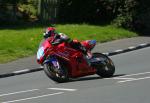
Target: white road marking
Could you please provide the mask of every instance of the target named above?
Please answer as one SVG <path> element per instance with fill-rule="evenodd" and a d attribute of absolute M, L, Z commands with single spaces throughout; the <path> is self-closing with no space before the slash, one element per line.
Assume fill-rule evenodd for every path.
<path fill-rule="evenodd" d="M 44 68 L 44 66 L 40 66 L 40 68 Z"/>
<path fill-rule="evenodd" d="M 136 79 L 134 78 L 125 78 L 119 77 L 115 77 L 113 78 L 105 78 L 108 79 L 114 79 L 118 80 L 119 79 L 129 80 Z"/>
<path fill-rule="evenodd" d="M 29 70 L 30 69 L 25 69 L 23 70 L 16 71 L 12 72 L 15 73 L 18 74 L 16 73 L 28 72 Z"/>
<path fill-rule="evenodd" d="M 150 77 L 144 77 L 140 78 L 136 77 L 137 78 L 133 77 L 135 78 L 130 78 L 128 77 L 135 76 L 143 76 L 147 74 L 150 74 L 150 72 L 145 72 L 141 73 L 132 74 L 121 76 L 110 78 L 104 78 L 107 79 L 112 79 L 116 80 L 114 79 L 118 80 L 122 80 L 117 82 L 118 83 L 122 83 L 134 81 L 148 79 L 150 79 Z"/>
<path fill-rule="evenodd" d="M 119 50 L 115 50 L 115 52 L 122 52 L 124 50 L 121 49 L 117 49 Z"/>
<path fill-rule="evenodd" d="M 105 53 L 101 53 L 105 55 L 109 55 L 109 53 L 107 52 Z"/>
<path fill-rule="evenodd" d="M 142 44 L 140 44 L 140 46 L 144 46 L 148 44 L 144 43 Z"/>
<path fill-rule="evenodd" d="M 131 47 L 128 47 L 128 49 L 132 49 L 137 48 L 133 46 L 129 46 Z"/>
<path fill-rule="evenodd" d="M 74 89 L 62 88 L 48 88 L 46 89 L 56 90 L 69 91 L 76 91 L 78 89 Z"/>
<path fill-rule="evenodd" d="M 65 93 L 63 92 L 57 92 L 59 93 L 48 94 L 34 97 L 27 98 L 15 100 L 2 102 L 3 103 L 12 103 L 22 101 L 34 99 L 45 97 L 52 96 L 53 95 L 57 95 Z"/>
<path fill-rule="evenodd" d="M 17 73 L 15 74 L 19 73 L 31 71 L 29 69 L 26 69 L 22 70 L 15 71 L 12 73 Z"/>
<path fill-rule="evenodd" d="M 150 79 L 150 77 L 145 77 L 141 78 L 138 78 L 129 80 L 119 81 L 116 83 L 122 83 L 134 81 L 147 79 Z"/>
<path fill-rule="evenodd" d="M 15 92 L 11 93 L 4 94 L 0 94 L 0 97 L 5 96 L 16 94 L 24 93 L 29 92 L 31 92 L 39 90 L 40 89 L 31 89 L 33 90 L 28 90 Z"/>
<path fill-rule="evenodd" d="M 150 72 L 145 72 L 141 73 L 131 74 L 128 75 L 120 76 L 117 76 L 122 78 L 123 77 L 135 76 L 147 74 L 150 74 Z"/>

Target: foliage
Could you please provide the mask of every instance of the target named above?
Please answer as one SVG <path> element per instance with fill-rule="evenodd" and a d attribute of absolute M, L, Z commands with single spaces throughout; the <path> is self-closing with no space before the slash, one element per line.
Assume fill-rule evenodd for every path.
<path fill-rule="evenodd" d="M 135 12 L 136 8 L 135 10 L 137 3 L 135 0 L 121 0 L 123 1 L 119 0 L 120 2 L 116 4 L 118 4 L 117 8 L 118 7 L 117 9 L 118 13 L 116 16 L 117 17 L 113 20 L 113 24 L 117 25 L 118 26 L 132 28 L 133 17 L 135 16 L 136 10 Z M 117 0 L 116 2 L 118 2 Z"/>
<path fill-rule="evenodd" d="M 116 26 L 120 27 L 124 27 L 133 30 L 143 30 L 149 32 L 150 28 L 150 1 L 148 0 L 85 0 L 60 0 L 60 11 L 59 16 L 60 16 L 59 20 L 63 22 L 84 22 L 102 24 L 106 24 L 111 23 Z"/>
<path fill-rule="evenodd" d="M 150 1 L 148 0 L 143 0 L 145 1 L 141 0 L 138 0 L 138 4 L 136 10 L 137 11 L 136 14 L 133 19 L 134 19 L 133 25 L 135 29 L 139 32 L 141 32 L 141 33 L 146 35 L 150 35 Z"/>
<path fill-rule="evenodd" d="M 25 21 L 23 20 L 27 21 L 32 18 L 35 18 L 36 17 L 37 9 L 37 1 L 33 0 L 0 0 L 0 8 L 1 6 L 0 13 L 0 21 L 3 25 L 3 22 L 8 23 L 6 22 L 10 23 L 8 22 L 13 23 L 13 22 L 15 23 L 19 21 Z"/>
<path fill-rule="evenodd" d="M 60 4 L 60 9 L 59 16 L 62 21 L 67 22 L 65 21 L 72 22 L 84 22 L 97 23 L 106 22 L 112 20 L 113 16 L 114 18 L 113 11 L 113 5 L 110 3 L 108 2 L 111 0 L 86 0 L 88 1 L 80 0 L 59 0 L 61 1 Z M 105 18 L 105 22 L 104 20 Z"/>
<path fill-rule="evenodd" d="M 38 5 L 37 7 L 37 1 L 33 0 L 26 0 L 26 1 L 19 3 L 18 6 L 19 12 L 20 10 L 23 14 L 23 18 L 26 19 L 36 19 L 37 13 L 37 9 Z"/>
<path fill-rule="evenodd" d="M 59 14 L 57 18 L 57 22 L 62 23 L 60 22 L 67 23 L 86 23 L 99 24 L 97 25 L 104 24 L 112 24 L 119 27 L 124 27 L 133 30 L 137 30 L 141 32 L 145 32 L 149 33 L 150 27 L 150 0 L 58 0 L 59 2 Z M 38 15 L 37 16 L 38 5 L 38 1 L 40 0 L 0 0 L 0 8 L 1 6 L 0 13 L 0 19 L 2 22 L 4 18 L 7 21 L 22 20 L 33 20 L 37 19 Z M 13 6 L 13 10 L 9 10 L 10 8 L 6 5 L 8 4 Z M 48 10 L 42 10 L 44 13 L 50 11 Z M 44 0 L 47 1 L 49 0 Z"/>

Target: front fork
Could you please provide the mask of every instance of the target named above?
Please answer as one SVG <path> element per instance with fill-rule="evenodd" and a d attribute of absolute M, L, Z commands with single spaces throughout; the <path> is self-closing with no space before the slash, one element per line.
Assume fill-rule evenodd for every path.
<path fill-rule="evenodd" d="M 61 67 L 58 60 L 56 59 L 58 58 L 53 57 L 49 57 L 48 59 L 44 61 L 44 64 L 50 64 L 55 68 L 54 71 L 56 72 L 60 71 Z"/>

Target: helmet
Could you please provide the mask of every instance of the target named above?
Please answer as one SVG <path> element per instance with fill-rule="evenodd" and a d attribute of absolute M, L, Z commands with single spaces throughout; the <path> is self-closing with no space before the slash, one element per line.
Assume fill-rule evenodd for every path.
<path fill-rule="evenodd" d="M 55 28 L 53 27 L 47 27 L 45 33 L 43 34 L 45 39 L 46 38 L 56 35 L 55 34 Z"/>

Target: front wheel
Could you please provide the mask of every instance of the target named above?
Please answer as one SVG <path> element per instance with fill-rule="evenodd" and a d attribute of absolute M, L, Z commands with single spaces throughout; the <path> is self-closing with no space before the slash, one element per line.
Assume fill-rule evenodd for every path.
<path fill-rule="evenodd" d="M 48 77 L 52 79 L 54 81 L 60 83 L 67 82 L 69 80 L 68 75 L 68 73 L 67 68 L 64 68 L 66 67 L 61 65 L 61 69 L 60 67 L 59 69 L 54 66 L 53 64 L 47 63 L 45 64 L 44 65 L 44 71 Z"/>
<path fill-rule="evenodd" d="M 107 56 L 103 54 L 99 53 L 93 53 L 93 57 L 96 58 L 98 58 L 102 61 L 96 65 L 95 66 L 96 70 L 97 68 L 97 74 L 102 77 L 106 78 L 107 77 L 112 77 L 115 72 L 115 68 L 114 64 L 111 59 Z"/>

